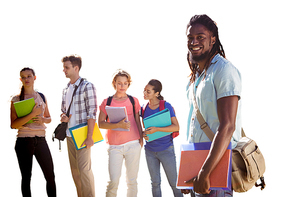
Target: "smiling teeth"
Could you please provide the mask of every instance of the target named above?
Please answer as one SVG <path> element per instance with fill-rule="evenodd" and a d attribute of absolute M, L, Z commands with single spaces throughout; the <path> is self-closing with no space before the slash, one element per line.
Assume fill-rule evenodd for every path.
<path fill-rule="evenodd" d="M 199 47 L 195 47 L 197 48 L 192 48 L 192 50 L 200 50 L 202 48 Z"/>

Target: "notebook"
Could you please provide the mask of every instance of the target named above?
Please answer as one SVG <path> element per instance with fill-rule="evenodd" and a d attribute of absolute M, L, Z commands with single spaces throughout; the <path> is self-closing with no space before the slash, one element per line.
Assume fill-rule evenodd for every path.
<path fill-rule="evenodd" d="M 143 120 L 145 128 L 146 129 L 150 127 L 164 127 L 169 126 L 172 124 L 171 121 L 170 113 L 169 109 L 165 109 L 161 111 L 160 111 L 145 118 Z M 171 134 L 173 132 L 164 132 L 158 131 L 152 134 L 147 134 L 147 135 L 149 138 L 148 142 L 155 140 L 160 138 Z"/>
<path fill-rule="evenodd" d="M 17 116 L 19 118 L 23 117 L 31 113 L 35 105 L 35 101 L 34 98 L 29 98 L 31 99 L 28 99 L 12 103 L 14 104 L 14 105 Z M 27 124 L 29 123 L 33 123 L 33 120 L 31 120 L 27 122 Z"/>
<path fill-rule="evenodd" d="M 181 145 L 181 153 L 179 165 L 179 168 L 177 184 L 177 188 L 182 189 L 193 189 L 193 183 L 188 184 L 184 182 L 189 180 L 198 175 L 199 172 L 204 162 L 208 155 L 212 142 L 204 142 L 200 143 L 195 143 L 185 144 Z M 232 161 L 232 157 L 231 142 L 222 158 L 213 171 L 210 176 L 210 190 L 231 190 L 231 181 Z"/>
<path fill-rule="evenodd" d="M 125 117 L 127 122 L 128 120 L 127 112 L 125 107 L 118 107 L 106 106 L 106 108 L 105 108 L 107 112 L 108 118 L 110 123 L 117 123 L 124 119 Z M 116 129 L 112 129 L 112 130 L 119 131 L 129 131 L 129 129 L 117 128 Z"/>
<path fill-rule="evenodd" d="M 70 133 L 72 137 L 77 150 L 79 150 L 86 147 L 85 144 L 82 148 L 81 146 L 87 137 L 88 129 L 87 123 L 83 123 L 83 124 L 78 125 L 74 127 L 69 128 Z M 95 144 L 99 142 L 103 141 L 103 137 L 101 133 L 97 124 L 96 122 L 95 125 L 93 133 L 93 139 Z"/>

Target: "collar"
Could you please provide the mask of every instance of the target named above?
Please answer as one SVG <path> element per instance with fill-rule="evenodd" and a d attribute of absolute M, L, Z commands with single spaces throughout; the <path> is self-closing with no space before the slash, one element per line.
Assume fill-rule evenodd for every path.
<path fill-rule="evenodd" d="M 213 64 L 215 64 L 218 60 L 219 58 L 220 60 L 221 56 L 218 52 L 213 58 L 211 61 L 210 66 Z"/>
<path fill-rule="evenodd" d="M 210 67 L 214 64 L 216 64 L 218 60 L 222 57 L 218 52 L 212 59 L 209 67 Z M 205 74 L 205 70 L 203 70 L 203 72 L 199 75 L 198 71 L 196 74 L 196 84 L 199 84 L 199 80 L 200 82 L 199 78 L 203 75 Z"/>
<path fill-rule="evenodd" d="M 78 86 L 80 82 L 82 79 L 80 76 L 79 79 L 73 84 L 72 85 Z M 72 84 L 69 82 L 67 86 L 68 87 Z"/>

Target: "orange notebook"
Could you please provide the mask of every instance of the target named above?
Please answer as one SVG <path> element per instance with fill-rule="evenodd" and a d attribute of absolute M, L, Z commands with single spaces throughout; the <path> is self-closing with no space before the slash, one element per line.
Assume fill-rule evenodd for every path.
<path fill-rule="evenodd" d="M 182 189 L 193 189 L 193 184 L 186 184 L 185 181 L 187 181 L 198 175 L 199 172 L 209 152 L 211 146 L 211 142 L 203 142 L 201 143 L 197 143 L 187 144 L 181 145 L 181 152 L 180 161 L 177 184 L 177 188 Z M 231 190 L 231 182 L 232 162 L 232 157 L 231 142 L 225 153 L 220 161 L 216 167 L 213 171 L 210 176 L 210 190 Z"/>

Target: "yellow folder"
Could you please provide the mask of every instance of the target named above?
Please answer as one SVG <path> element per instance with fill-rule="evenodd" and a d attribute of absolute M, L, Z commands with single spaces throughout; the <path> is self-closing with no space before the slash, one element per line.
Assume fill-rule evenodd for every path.
<path fill-rule="evenodd" d="M 87 137 L 88 129 L 87 123 L 83 123 L 83 124 L 78 125 L 74 127 L 69 128 L 69 130 L 73 139 L 75 145 L 77 150 L 79 150 L 86 147 L 85 145 L 81 147 L 81 146 Z M 103 137 L 100 131 L 97 123 L 95 123 L 95 125 L 93 133 L 93 137 L 94 143 L 97 143 L 103 141 Z"/>

